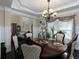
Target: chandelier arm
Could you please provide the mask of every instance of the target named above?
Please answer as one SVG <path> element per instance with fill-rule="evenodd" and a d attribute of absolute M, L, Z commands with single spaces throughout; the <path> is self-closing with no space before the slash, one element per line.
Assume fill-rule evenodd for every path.
<path fill-rule="evenodd" d="M 49 21 L 50 17 L 49 10 L 50 9 L 49 4 L 50 4 L 50 0 L 48 0 L 48 17 L 47 17 Z"/>

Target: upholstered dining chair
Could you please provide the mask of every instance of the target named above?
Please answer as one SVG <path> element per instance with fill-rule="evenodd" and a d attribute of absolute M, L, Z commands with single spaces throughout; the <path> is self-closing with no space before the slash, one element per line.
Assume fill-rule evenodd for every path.
<path fill-rule="evenodd" d="M 40 57 L 41 51 L 41 47 L 37 45 L 32 45 L 22 44 L 21 47 L 23 53 L 24 59 L 39 59 Z"/>
<path fill-rule="evenodd" d="M 28 37 L 32 38 L 32 34 L 29 30 L 26 34 L 25 32 L 25 35 L 28 39 Z"/>
<path fill-rule="evenodd" d="M 18 38 L 19 37 L 15 34 L 16 35 L 12 35 L 12 42 L 14 54 L 14 58 L 17 59 L 19 59 L 21 57 L 22 59 L 22 53 L 21 49 L 19 45 Z"/>
<path fill-rule="evenodd" d="M 72 55 L 74 51 L 74 44 L 77 39 L 78 35 L 74 35 L 76 36 L 67 44 L 67 49 L 65 53 L 64 52 L 65 59 L 72 59 L 74 57 Z"/>
<path fill-rule="evenodd" d="M 57 32 L 54 36 L 57 42 L 58 41 L 59 41 L 64 44 L 64 41 L 65 35 L 62 31 L 58 31 L 60 32 Z"/>
<path fill-rule="evenodd" d="M 12 35 L 12 48 L 14 52 L 14 58 L 17 59 L 18 59 L 18 55 L 17 57 L 18 51 L 19 43 L 18 42 L 18 38 L 16 34 Z"/>
<path fill-rule="evenodd" d="M 18 39 L 17 35 L 13 35 L 12 38 L 12 39 L 14 46 L 14 48 L 16 51 L 19 46 Z"/>

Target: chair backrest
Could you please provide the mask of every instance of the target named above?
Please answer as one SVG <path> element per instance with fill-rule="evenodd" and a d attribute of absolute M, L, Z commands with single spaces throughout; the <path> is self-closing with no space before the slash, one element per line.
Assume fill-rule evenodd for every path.
<path fill-rule="evenodd" d="M 56 33 L 56 41 L 59 41 L 63 43 L 64 45 L 64 41 L 65 35 L 63 32 L 60 31 Z"/>
<path fill-rule="evenodd" d="M 70 59 L 71 56 L 73 52 L 72 49 L 73 51 L 72 47 L 73 49 L 73 44 L 77 39 L 78 35 L 74 35 L 76 36 L 67 44 L 67 58 L 65 59 Z"/>
<path fill-rule="evenodd" d="M 41 47 L 37 45 L 32 45 L 22 44 L 21 47 L 24 57 L 24 59 L 39 59 L 41 51 Z"/>
<path fill-rule="evenodd" d="M 26 33 L 26 37 L 28 38 L 28 37 L 32 38 L 32 33 Z"/>
<path fill-rule="evenodd" d="M 78 36 L 78 35 L 77 33 L 73 39 L 72 38 L 72 43 L 77 40 Z"/>
<path fill-rule="evenodd" d="M 13 35 L 12 38 L 12 39 L 14 46 L 14 47 L 16 51 L 19 46 L 18 39 L 17 35 Z"/>

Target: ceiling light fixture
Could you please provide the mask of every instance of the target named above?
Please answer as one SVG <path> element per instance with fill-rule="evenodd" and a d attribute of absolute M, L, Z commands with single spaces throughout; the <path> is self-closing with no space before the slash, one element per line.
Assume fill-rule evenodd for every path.
<path fill-rule="evenodd" d="M 42 17 L 43 15 L 43 17 L 48 19 L 49 21 L 50 17 L 54 17 L 58 14 L 52 9 L 50 9 L 49 3 L 50 5 L 50 0 L 47 0 L 48 4 L 48 9 L 43 11 Z"/>

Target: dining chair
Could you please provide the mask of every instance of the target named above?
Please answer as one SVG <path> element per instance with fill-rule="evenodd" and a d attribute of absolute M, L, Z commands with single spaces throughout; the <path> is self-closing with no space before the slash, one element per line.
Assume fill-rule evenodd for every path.
<path fill-rule="evenodd" d="M 16 49 L 17 51 L 17 49 L 19 46 L 18 39 L 17 35 L 13 35 L 12 38 L 13 43 L 15 51 Z"/>
<path fill-rule="evenodd" d="M 18 55 L 17 57 L 19 45 L 18 40 L 18 38 L 16 34 L 15 34 L 13 35 L 12 36 L 12 48 L 14 52 L 14 58 L 17 59 L 18 59 Z"/>
<path fill-rule="evenodd" d="M 26 37 L 28 38 L 28 37 L 32 38 L 32 33 L 26 33 Z"/>
<path fill-rule="evenodd" d="M 40 57 L 41 51 L 41 47 L 37 45 L 32 45 L 22 44 L 21 47 L 23 53 L 24 59 L 39 59 Z"/>
<path fill-rule="evenodd" d="M 72 55 L 74 51 L 74 44 L 77 39 L 78 35 L 74 35 L 76 36 L 67 44 L 67 49 L 65 53 L 64 52 L 65 59 L 70 59 L 71 58 L 72 59 Z"/>
<path fill-rule="evenodd" d="M 32 38 L 32 34 L 29 30 L 26 34 L 25 32 L 25 35 L 28 39 L 28 37 Z"/>
<path fill-rule="evenodd" d="M 14 53 L 14 57 L 15 59 L 19 59 L 21 57 L 22 59 L 22 53 L 20 45 L 19 47 L 18 36 L 16 34 L 14 35 L 12 35 L 12 45 L 14 46 L 12 46 Z"/>
<path fill-rule="evenodd" d="M 57 41 L 58 41 L 64 44 L 64 41 L 65 35 L 62 31 L 58 31 L 60 32 L 57 32 L 54 36 L 56 40 Z"/>

